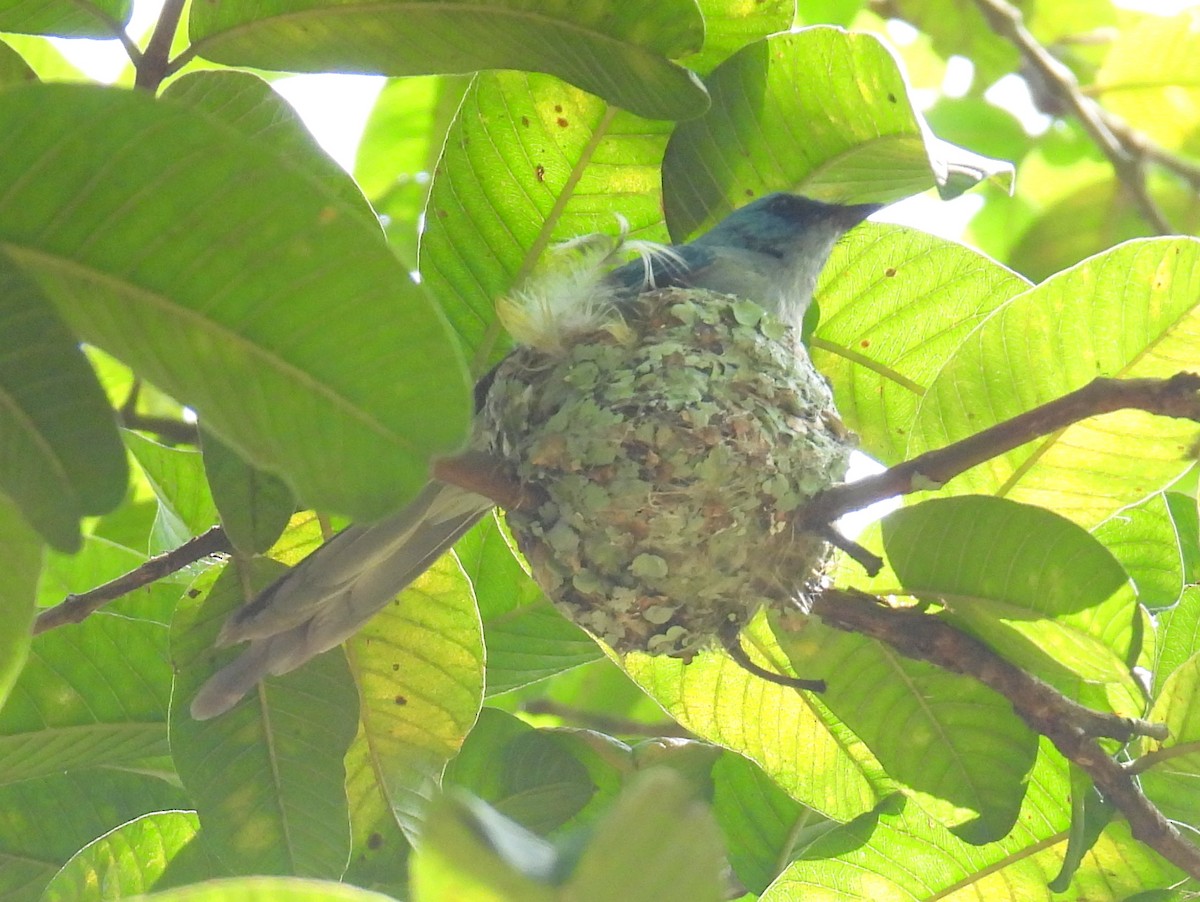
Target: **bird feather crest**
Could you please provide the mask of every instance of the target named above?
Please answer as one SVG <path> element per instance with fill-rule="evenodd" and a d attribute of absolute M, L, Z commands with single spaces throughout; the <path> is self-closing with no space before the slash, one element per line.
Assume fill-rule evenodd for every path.
<path fill-rule="evenodd" d="M 552 247 L 533 274 L 521 287 L 497 301 L 497 313 L 502 323 L 516 342 L 552 354 L 562 354 L 577 336 L 605 328 L 619 338 L 624 325 L 619 306 L 620 301 L 628 296 L 628 288 L 605 282 L 606 273 L 629 256 L 640 258 L 644 266 L 646 287 L 654 288 L 654 259 L 669 259 L 682 269 L 683 262 L 672 248 L 656 243 L 628 238 L 629 222 L 618 214 L 619 235 L 595 233 L 577 237 Z"/>

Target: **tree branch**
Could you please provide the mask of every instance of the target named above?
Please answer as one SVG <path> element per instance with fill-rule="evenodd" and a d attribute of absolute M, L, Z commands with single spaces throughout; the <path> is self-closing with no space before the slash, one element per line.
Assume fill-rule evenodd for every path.
<path fill-rule="evenodd" d="M 815 598 L 812 612 L 833 628 L 866 635 L 886 644 L 907 657 L 931 663 L 950 671 L 971 676 L 1003 695 L 1011 703 L 1016 714 L 1034 731 L 1047 737 L 1063 755 L 1088 773 L 1098 790 L 1124 814 L 1134 836 L 1193 877 L 1200 879 L 1200 848 L 1188 842 L 1141 791 L 1133 774 L 1107 754 L 1094 737 L 1110 737 L 1125 741 L 1137 735 L 1163 736 L 1163 726 L 1091 711 L 1071 701 L 1046 684 L 1000 657 L 983 643 L 935 617 L 915 610 L 891 608 L 872 596 L 852 590 L 830 590 Z"/>
<path fill-rule="evenodd" d="M 165 553 L 149 559 L 135 569 L 84 593 L 69 596 L 61 603 L 42 612 L 37 616 L 32 633 L 36 635 L 60 626 L 80 622 L 109 602 L 178 571 L 204 557 L 217 553 L 233 551 L 232 547 L 221 526 L 215 526 L 204 533 Z"/>
<path fill-rule="evenodd" d="M 161 13 L 145 50 L 136 64 L 135 87 L 145 89 L 154 94 L 170 70 L 169 56 L 171 47 L 186 0 L 165 0 Z"/>
<path fill-rule="evenodd" d="M 816 496 L 798 512 L 797 528 L 816 532 L 844 514 L 896 496 L 939 488 L 952 478 L 981 463 L 1089 417 L 1126 409 L 1138 409 L 1159 415 L 1200 421 L 1200 375 L 1184 372 L 1165 379 L 1097 379 L 1075 391 L 945 447 L 915 457 L 869 478 L 831 487 Z"/>
<path fill-rule="evenodd" d="M 1130 129 L 1114 129 L 1114 119 L 1095 102 L 1083 94 L 1072 71 L 1046 50 L 1024 26 L 1022 12 L 1004 0 L 974 0 L 975 4 L 996 34 L 1008 41 L 1016 48 L 1030 70 L 1036 74 L 1044 88 L 1053 93 L 1080 123 L 1082 127 L 1113 167 L 1116 177 L 1133 199 L 1142 215 L 1159 234 L 1169 234 L 1175 231 L 1148 192 L 1145 167 L 1147 157 L 1140 143 L 1129 140 Z"/>

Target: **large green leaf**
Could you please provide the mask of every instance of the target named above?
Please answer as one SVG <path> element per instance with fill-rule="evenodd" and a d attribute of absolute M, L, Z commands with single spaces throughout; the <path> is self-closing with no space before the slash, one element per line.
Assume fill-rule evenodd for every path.
<path fill-rule="evenodd" d="M 820 836 L 839 825 L 795 801 L 781 790 L 761 769 L 741 756 L 726 751 L 713 767 L 713 811 L 723 834 L 731 865 L 739 880 L 753 892 L 761 893 L 793 858 Z"/>
<path fill-rule="evenodd" d="M 737 752 L 755 762 L 790 795 L 824 815 L 845 821 L 871 809 L 893 787 L 865 744 L 809 694 L 765 681 L 746 672 L 725 654 L 706 651 L 687 664 L 675 659 L 637 654 L 627 656 L 623 663 L 629 673 L 667 712 L 696 736 Z M 766 648 L 771 668 L 779 671 L 786 659 L 778 647 L 771 648 L 757 629 L 743 634 L 743 640 Z"/>
<path fill-rule="evenodd" d="M 601 657 L 602 653 L 594 641 L 558 611 L 516 559 L 515 552 L 496 517 L 486 517 L 456 544 L 455 552 L 473 586 L 483 624 L 487 656 L 487 693 L 492 696 L 521 687 Z"/>
<path fill-rule="evenodd" d="M 672 135 L 663 164 L 663 189 L 670 232 L 677 240 L 693 237 L 751 198 L 778 190 L 793 190 L 826 200 L 875 202 L 896 199 L 930 188 L 944 165 L 926 145 L 926 133 L 910 101 L 904 77 L 885 45 L 872 35 L 827 27 L 817 27 L 771 37 L 746 46 L 707 77 L 714 104 L 705 116 L 681 124 Z"/>
<path fill-rule="evenodd" d="M 153 812 L 124 824 L 83 848 L 70 859 L 48 885 L 43 896 L 44 902 L 82 902 L 86 900 L 130 896 L 145 892 L 154 885 L 174 856 L 196 837 L 199 826 L 196 814 L 184 811 Z"/>
<path fill-rule="evenodd" d="M 172 676 L 166 656 L 166 630 L 163 624 L 134 618 L 121 611 L 101 611 L 77 625 L 62 626 L 33 639 L 29 659 L 0 717 L 0 784 L 101 765 L 126 765 L 166 751 L 166 711 Z"/>
<path fill-rule="evenodd" d="M 361 191 L 343 169 L 322 150 L 305 126 L 296 111 L 263 79 L 247 72 L 231 71 L 201 71 L 184 75 L 170 83 L 161 95 L 165 98 L 189 105 L 220 119 L 246 136 L 272 145 L 279 154 L 298 166 L 374 226 L 375 218 Z"/>
<path fill-rule="evenodd" d="M 1089 259 L 1012 299 L 964 341 L 924 395 L 909 446 L 910 455 L 945 445 L 1085 385 L 1096 377 L 1164 377 L 1193 367 L 1200 352 L 1200 241 L 1184 237 L 1132 241 Z M 1129 410 L 1090 419 L 1030 443 L 978 466 L 951 481 L 951 490 L 995 494 L 1051 509 L 1087 527 L 1163 487 L 1193 463 L 1189 451 L 1200 432 L 1195 424 Z"/>
<path fill-rule="evenodd" d="M 465 429 L 469 406 L 459 358 L 439 316 L 385 245 L 379 232 L 300 164 L 194 108 L 130 92 L 89 86 L 33 85 L 0 93 L 0 246 L 36 279 L 77 334 L 131 364 L 135 370 L 198 411 L 205 424 L 253 463 L 282 475 L 305 503 L 365 517 L 383 515 L 424 484 L 428 455 L 456 447 Z"/>
<path fill-rule="evenodd" d="M 272 0 L 253 4 L 193 4 L 188 29 L 195 51 L 206 58 L 230 65 L 303 72 L 341 71 L 409 75 L 494 69 L 515 69 L 554 74 L 614 103 L 651 118 L 680 119 L 700 114 L 708 103 L 704 91 L 692 74 L 669 59 L 699 49 L 705 26 L 694 0 L 667 0 L 646 6 L 607 1 L 583 6 L 564 0 L 496 0 L 471 4 L 446 0 L 396 0 L 365 5 L 347 0 Z"/>
<path fill-rule="evenodd" d="M 1190 585 L 1183 593 L 1177 605 L 1172 609 L 1161 613 L 1158 618 L 1157 640 L 1153 671 L 1155 690 L 1161 690 L 1166 679 L 1196 653 L 1200 653 L 1200 587 Z"/>
<path fill-rule="evenodd" d="M 319 880 L 257 876 L 213 880 L 158 892 L 142 897 L 142 902 L 264 902 L 268 900 L 272 902 L 395 902 L 393 897 L 346 884 Z"/>
<path fill-rule="evenodd" d="M 988 258 L 955 243 L 899 226 L 865 223 L 839 241 L 821 275 L 815 295 L 821 317 L 811 341 L 812 360 L 820 372 L 831 380 L 840 416 L 860 438 L 862 450 L 889 466 L 903 460 L 913 419 L 925 391 L 968 332 L 1005 301 L 1029 287 L 1023 279 Z"/>
<path fill-rule="evenodd" d="M 276 477 L 251 466 L 212 434 L 201 432 L 204 470 L 223 528 L 232 545 L 243 553 L 265 553 L 283 533 L 295 508 L 295 503 L 288 488 Z"/>
<path fill-rule="evenodd" d="M 120 503 L 126 488 L 127 466 L 112 410 L 78 344 L 38 288 L 0 252 L 0 486 L 20 507 L 31 524 L 55 547 L 70 552 L 80 547 L 79 518 L 106 512 Z"/>
<path fill-rule="evenodd" d="M 0 567 L 5 575 L 0 584 L 0 712 L 5 703 L 26 662 L 30 644 L 30 629 L 35 613 L 37 586 L 43 558 L 43 546 L 9 500 L 0 493 Z"/>
<path fill-rule="evenodd" d="M 887 556 L 905 591 L 946 603 L 944 618 L 981 638 L 1011 661 L 1027 669 L 1075 699 L 1128 716 L 1139 716 L 1144 706 L 1142 692 L 1129 671 L 1138 651 L 1134 641 L 1138 607 L 1126 573 L 1111 553 L 1083 528 L 1044 509 L 986 496 L 935 499 L 890 513 L 882 523 Z"/>
<path fill-rule="evenodd" d="M 1007 698 L 972 679 L 898 654 L 894 649 L 861 635 L 841 632 L 810 618 L 799 630 L 783 633 L 780 640 L 798 674 L 826 679 L 828 687 L 819 701 L 860 737 L 886 770 L 929 815 L 967 841 L 975 843 L 994 842 L 1012 829 L 1025 792 L 1025 782 L 1036 755 L 1037 737 L 1013 714 Z"/>
<path fill-rule="evenodd" d="M 349 640 L 346 651 L 360 691 L 362 726 L 347 754 L 348 778 L 358 794 L 382 795 L 401 828 L 411 837 L 417 831 L 428 798 L 440 782 L 443 769 L 460 748 L 482 705 L 484 652 L 479 618 L 470 585 L 454 557 L 446 554 Z"/>
<path fill-rule="evenodd" d="M 0 787 L 0 896 L 7 902 L 38 902 L 48 881 L 79 849 L 98 837 L 147 812 L 185 808 L 188 804 L 187 796 L 175 786 L 154 777 L 99 766 L 88 770 L 50 775 Z"/>
<path fill-rule="evenodd" d="M 1168 148 L 1183 148 L 1195 153 L 1197 132 L 1200 128 L 1200 34 L 1197 30 L 1197 11 L 1193 8 L 1174 16 L 1148 15 L 1119 31 L 1096 75 L 1094 89 L 1104 105 L 1141 133 Z"/>
<path fill-rule="evenodd" d="M 911 802 L 898 811 L 891 807 L 834 830 L 814 843 L 761 898 L 762 902 L 784 902 L 801 897 L 807 902 L 860 902 L 865 899 L 1015 899 L 1048 902 L 1067 898 L 1101 902 L 1123 902 L 1139 890 L 1170 886 L 1180 875 L 1153 852 L 1130 841 L 1125 823 L 1113 823 L 1084 859 L 1065 896 L 1051 891 L 1048 885 L 1061 865 L 1067 843 L 1069 811 L 1064 802 L 1068 791 L 1065 763 L 1054 753 L 1042 755 L 1030 778 L 1029 791 L 1012 833 L 997 842 L 972 847 L 928 820 Z"/>
<path fill-rule="evenodd" d="M 1129 575 L 1137 589 L 1138 601 L 1150 609 L 1159 610 L 1172 606 L 1179 600 L 1184 581 L 1180 536 L 1164 493 L 1157 493 L 1141 504 L 1124 509 L 1097 526 L 1092 534 L 1108 548 Z"/>
<path fill-rule="evenodd" d="M 1148 716 L 1153 722 L 1162 723 L 1169 729 L 1169 738 L 1160 743 L 1143 740 L 1143 751 L 1152 750 L 1163 757 L 1142 774 L 1141 781 L 1145 793 L 1168 817 L 1195 827 L 1197 813 L 1200 809 L 1200 652 L 1196 652 L 1187 661 L 1175 668 L 1164 682 Z"/>
<path fill-rule="evenodd" d="M 198 535 L 216 523 L 217 513 L 206 477 L 202 455 L 194 449 L 169 447 L 153 441 L 135 432 L 125 431 L 124 436 L 125 443 L 140 465 L 163 510 L 187 531 L 182 538 Z"/>
<path fill-rule="evenodd" d="M 24 0 L 3 0 L 0 4 L 0 31 L 28 34 L 43 34 L 67 37 L 115 38 L 128 22 L 132 8 L 132 0 L 47 0 L 31 3 Z"/>
<path fill-rule="evenodd" d="M 212 571 L 199 579 L 177 610 L 171 630 L 171 657 L 177 671 L 170 726 L 171 751 L 183 784 L 195 801 L 206 841 L 233 873 L 268 873 L 323 877 L 339 877 L 348 862 L 350 841 L 343 758 L 357 727 L 357 699 L 341 648 L 329 651 L 292 673 L 264 680 L 247 699 L 219 718 L 202 723 L 192 720 L 186 710 L 197 689 L 216 667 L 230 662 L 242 649 L 211 650 L 223 618 L 245 598 L 243 590 L 262 589 L 284 568 L 260 559 L 230 564 L 217 578 Z"/>
<path fill-rule="evenodd" d="M 464 344 L 481 359 L 491 353 L 500 330 L 494 314 L 494 301 L 527 276 L 545 249 L 555 243 L 593 232 L 616 233 L 620 227 L 614 213 L 624 215 L 635 238 L 665 240 L 659 196 L 659 169 L 669 125 L 626 113 L 557 79 L 538 74 L 507 72 L 478 75 L 464 98 L 448 136 L 432 185 L 420 251 L 420 267 L 423 279 L 440 301 Z"/>

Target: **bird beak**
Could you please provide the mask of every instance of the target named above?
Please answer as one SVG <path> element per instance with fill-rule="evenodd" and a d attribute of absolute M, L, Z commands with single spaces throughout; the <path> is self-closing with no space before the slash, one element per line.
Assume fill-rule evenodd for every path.
<path fill-rule="evenodd" d="M 860 223 L 876 212 L 884 208 L 885 204 L 842 205 L 839 211 L 839 219 L 841 223 L 847 230 Z"/>

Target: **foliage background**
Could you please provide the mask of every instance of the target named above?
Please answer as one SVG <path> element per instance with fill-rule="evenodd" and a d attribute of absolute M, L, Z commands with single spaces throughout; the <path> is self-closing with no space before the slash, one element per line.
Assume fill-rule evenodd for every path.
<path fill-rule="evenodd" d="M 1164 376 L 1196 365 L 1198 243 L 1149 235 L 1195 230 L 1197 14 L 1168 15 L 1062 0 L 1024 5 L 1030 36 L 1069 67 L 1079 91 L 1045 81 L 975 3 L 928 0 L 654 4 L 538 2 L 350 4 L 317 0 L 191 5 L 178 29 L 124 40 L 139 59 L 111 88 L 85 83 L 44 35 L 111 38 L 130 17 L 129 2 L 0 2 L 0 554 L 0 895 L 7 899 L 212 898 L 392 898 L 761 899 L 1186 898 L 1197 883 L 1137 841 L 1066 761 L 990 690 L 814 621 L 787 637 L 755 623 L 746 642 L 771 667 L 832 677 L 820 698 L 756 680 L 715 651 L 691 663 L 630 657 L 619 666 L 549 604 L 515 559 L 498 520 L 486 520 L 355 638 L 211 723 L 191 722 L 186 703 L 215 665 L 211 644 L 224 614 L 280 570 L 309 551 L 332 526 L 394 510 L 424 482 L 430 456 L 456 449 L 469 425 L 469 382 L 505 349 L 492 307 L 555 242 L 627 221 L 635 238 L 686 240 L 754 193 L 790 189 L 842 201 L 891 201 L 937 185 L 950 196 L 987 173 L 963 246 L 904 227 L 870 223 L 846 238 L 823 277 L 812 352 L 865 450 L 886 465 L 949 442 L 1102 376 Z M 1127 760 L 1152 751 L 1142 788 L 1195 839 L 1200 726 L 1192 712 L 1200 678 L 1194 425 L 1122 412 L 1068 429 L 955 479 L 936 501 L 905 507 L 863 535 L 889 562 L 875 579 L 843 562 L 840 583 L 936 600 L 941 615 L 1070 696 L 1098 709 L 1168 722 L 1170 740 L 1110 750 Z M 369 71 L 391 76 L 369 119 L 351 178 L 324 155 L 270 83 L 279 72 Z M 219 520 L 237 551 L 227 567 L 208 558 L 123 597 L 81 623 L 30 635 L 36 613 L 203 533 Z M 1036 135 L 984 95 L 1002 77 L 1022 78 L 1048 119 Z M 1130 166 L 1115 165 L 1070 105 L 1096 101 Z M 942 90 L 950 59 L 973 65 L 965 94 Z M 889 17 L 911 23 L 917 38 L 897 45 Z"/>

